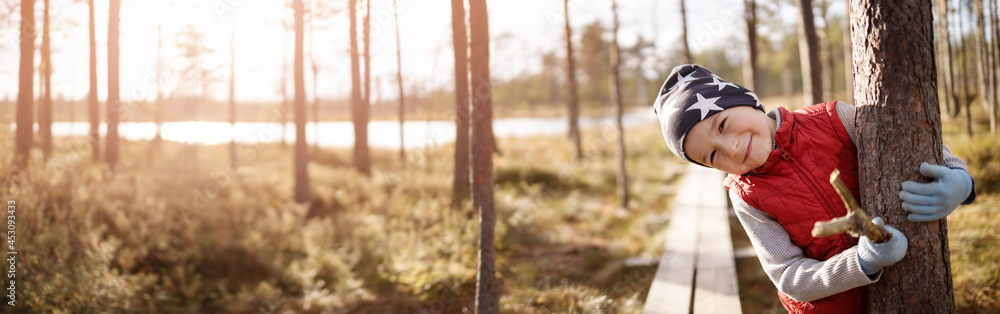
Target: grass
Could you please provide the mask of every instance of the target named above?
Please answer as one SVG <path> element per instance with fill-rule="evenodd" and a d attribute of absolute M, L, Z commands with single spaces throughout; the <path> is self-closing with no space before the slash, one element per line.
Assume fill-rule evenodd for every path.
<path fill-rule="evenodd" d="M 114 174 L 101 164 L 90 162 L 89 144 L 78 138 L 57 138 L 55 155 L 44 163 L 36 150 L 28 171 L 17 172 L 7 154 L 0 163 L 4 201 L 16 200 L 18 307 L 4 310 L 51 312 L 271 312 L 452 313 L 473 310 L 477 259 L 478 215 L 467 202 L 459 209 L 450 208 L 452 146 L 409 151 L 403 164 L 395 151 L 373 151 L 373 173 L 369 178 L 352 170 L 349 150 L 320 150 L 309 163 L 311 206 L 296 205 L 292 200 L 292 154 L 279 144 L 239 145 L 240 165 L 229 167 L 227 145 L 196 147 L 167 142 L 155 150 L 150 142 L 123 142 L 122 162 Z M 573 162 L 569 143 L 562 135 L 498 140 L 506 155 L 495 158 L 497 228 L 497 274 L 504 313 L 639 311 L 655 269 L 623 267 L 624 258 L 637 256 L 656 257 L 662 254 L 662 219 L 650 219 L 665 214 L 680 165 L 670 156 L 655 124 L 627 130 L 632 204 L 626 208 L 616 206 L 613 143 L 605 130 L 584 131 L 586 159 Z M 0 151 L 13 151 L 12 140 L 0 141 Z M 0 138 L 13 139 L 7 130 Z"/>

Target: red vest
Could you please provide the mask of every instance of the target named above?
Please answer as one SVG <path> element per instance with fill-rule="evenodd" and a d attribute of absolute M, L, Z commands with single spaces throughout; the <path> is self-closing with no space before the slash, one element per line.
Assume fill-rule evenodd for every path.
<path fill-rule="evenodd" d="M 846 215 L 846 207 L 829 181 L 830 173 L 837 167 L 841 172 L 840 178 L 848 187 L 855 198 L 859 197 L 858 189 L 856 148 L 839 117 L 836 108 L 836 102 L 829 102 L 790 112 L 782 108 L 777 108 L 781 114 L 781 124 L 775 135 L 776 147 L 762 166 L 744 175 L 729 175 L 725 181 L 725 187 L 733 192 L 749 205 L 764 211 L 779 222 L 789 234 L 793 244 L 802 249 L 805 257 L 823 261 L 857 244 L 857 240 L 844 234 L 837 236 L 818 238 L 812 237 L 811 231 L 815 223 Z M 791 313 L 864 313 L 864 289 L 860 287 L 821 299 L 808 302 L 799 302 L 778 291 L 779 298 L 786 309 Z"/>

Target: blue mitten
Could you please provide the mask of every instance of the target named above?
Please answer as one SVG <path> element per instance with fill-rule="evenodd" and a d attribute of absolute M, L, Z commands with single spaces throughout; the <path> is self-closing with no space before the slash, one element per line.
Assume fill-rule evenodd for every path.
<path fill-rule="evenodd" d="M 908 247 L 907 239 L 899 230 L 885 225 L 881 218 L 877 217 L 872 220 L 872 222 L 882 227 L 892 234 L 891 239 L 884 243 L 874 243 L 866 236 L 861 236 L 858 246 L 858 257 L 861 267 L 865 274 L 871 276 L 877 273 L 884 267 L 895 263 L 899 261 L 904 257 Z"/>
<path fill-rule="evenodd" d="M 912 213 L 907 217 L 911 221 L 931 221 L 943 218 L 949 214 L 970 195 L 972 187 L 972 177 L 967 171 L 960 169 L 954 169 L 942 166 L 925 163 L 921 164 L 919 173 L 934 180 L 928 183 L 920 183 L 912 181 L 902 182 L 902 190 L 898 196 L 903 202 L 902 207 Z"/>

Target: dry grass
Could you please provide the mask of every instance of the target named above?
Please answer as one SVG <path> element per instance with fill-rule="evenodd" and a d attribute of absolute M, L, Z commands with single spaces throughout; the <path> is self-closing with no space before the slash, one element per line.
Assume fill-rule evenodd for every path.
<path fill-rule="evenodd" d="M 89 146 L 81 139 L 58 138 L 56 155 L 46 164 L 36 154 L 26 175 L 15 176 L 9 154 L 0 163 L 5 198 L 17 201 L 19 309 L 46 312 L 363 312 L 458 312 L 471 309 L 474 297 L 478 216 L 467 203 L 460 209 L 450 209 L 451 146 L 409 152 L 403 167 L 393 151 L 374 151 L 372 177 L 361 176 L 350 167 L 350 151 L 320 151 L 309 164 L 312 208 L 292 203 L 292 154 L 278 145 L 240 145 L 243 162 L 236 169 L 229 168 L 227 146 L 202 146 L 193 151 L 183 144 L 167 143 L 153 151 L 149 142 L 124 142 L 122 163 L 115 174 L 89 160 Z M 599 130 L 585 132 L 587 160 L 572 161 L 568 142 L 561 136 L 500 140 L 505 156 L 496 158 L 497 266 L 504 312 L 519 313 L 636 311 L 640 308 L 653 273 L 650 269 L 625 269 L 621 263 L 628 256 L 660 256 L 663 240 L 656 236 L 665 225 L 646 222 L 649 216 L 664 214 L 678 165 L 663 143 L 656 125 L 628 130 L 628 140 L 633 202 L 627 209 L 615 206 L 612 142 Z M 13 151 L 11 140 L 0 141 L 0 151 Z"/>

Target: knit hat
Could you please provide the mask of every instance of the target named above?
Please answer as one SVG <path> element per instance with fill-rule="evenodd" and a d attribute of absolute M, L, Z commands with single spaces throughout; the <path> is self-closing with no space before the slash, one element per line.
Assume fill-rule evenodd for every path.
<path fill-rule="evenodd" d="M 661 126 L 661 131 L 668 146 L 675 155 L 686 161 L 705 166 L 689 158 L 684 150 L 684 138 L 695 124 L 723 110 L 737 106 L 750 106 L 764 112 L 764 108 L 755 93 L 739 85 L 725 81 L 708 69 L 698 65 L 690 64 L 674 67 L 661 89 L 653 107 Z"/>

